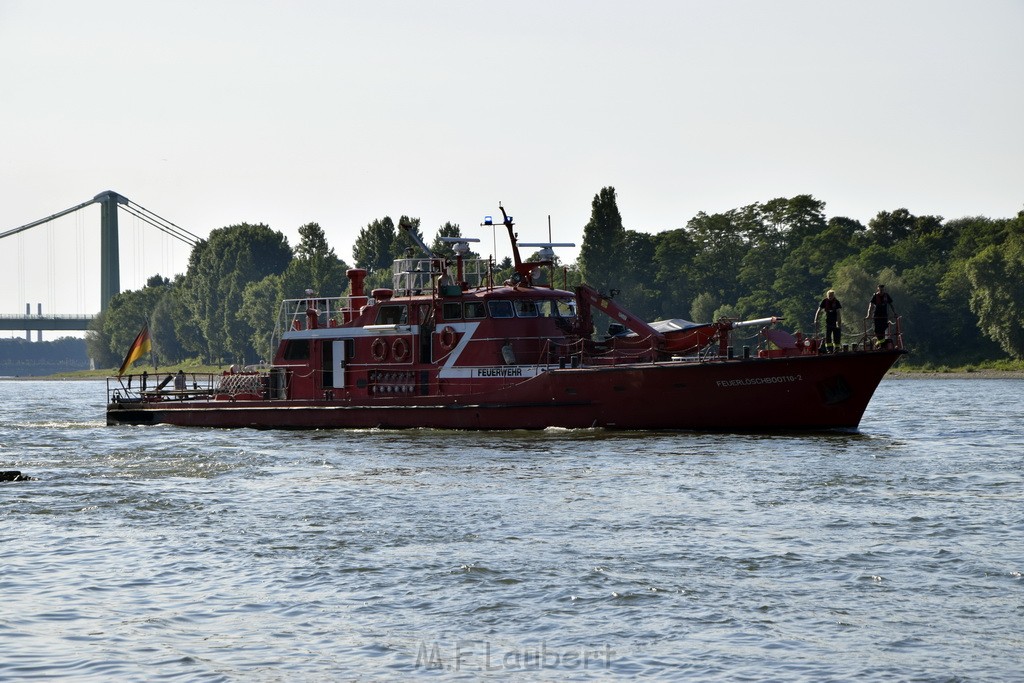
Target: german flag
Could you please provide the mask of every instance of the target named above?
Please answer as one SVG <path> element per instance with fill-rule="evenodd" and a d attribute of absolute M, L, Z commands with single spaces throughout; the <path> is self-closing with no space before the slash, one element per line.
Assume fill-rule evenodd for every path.
<path fill-rule="evenodd" d="M 126 356 L 118 372 L 118 377 L 122 376 L 127 368 L 133 363 L 147 353 L 151 352 L 151 340 L 147 324 L 146 323 L 132 343 Z"/>

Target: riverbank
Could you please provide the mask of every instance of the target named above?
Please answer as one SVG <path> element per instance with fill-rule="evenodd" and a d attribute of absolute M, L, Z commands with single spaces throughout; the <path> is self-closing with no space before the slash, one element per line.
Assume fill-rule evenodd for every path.
<path fill-rule="evenodd" d="M 65 381 L 88 380 L 101 380 L 117 375 L 116 369 L 100 369 L 98 370 L 85 370 L 36 376 L 27 375 L 7 376 L 0 376 L 0 380 L 42 380 Z M 140 374 L 145 370 L 153 377 L 176 373 L 180 370 L 187 374 L 220 374 L 229 368 L 226 366 L 195 366 L 173 365 L 158 369 L 140 367 L 132 369 L 128 374 Z"/>
<path fill-rule="evenodd" d="M 890 370 L 886 375 L 886 379 L 1024 379 L 1024 371 L 1016 370 L 1000 370 L 982 369 L 980 370 L 921 371 Z"/>

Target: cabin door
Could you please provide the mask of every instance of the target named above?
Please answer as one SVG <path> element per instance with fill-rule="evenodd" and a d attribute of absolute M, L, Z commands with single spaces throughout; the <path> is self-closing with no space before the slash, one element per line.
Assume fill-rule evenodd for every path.
<path fill-rule="evenodd" d="M 336 340 L 331 342 L 332 354 L 331 363 L 333 379 L 332 387 L 341 388 L 345 387 L 346 340 Z"/>

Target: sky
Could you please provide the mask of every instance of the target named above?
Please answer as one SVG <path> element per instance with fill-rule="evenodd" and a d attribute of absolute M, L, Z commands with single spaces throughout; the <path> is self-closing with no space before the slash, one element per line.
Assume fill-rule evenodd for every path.
<path fill-rule="evenodd" d="M 240 222 L 266 223 L 297 244 L 299 225 L 319 222 L 338 255 L 352 265 L 352 246 L 361 227 L 384 215 L 420 217 L 427 241 L 449 220 L 492 252 L 491 230 L 479 226 L 485 214 L 499 215 L 499 200 L 514 217 L 522 241 L 547 241 L 549 216 L 554 241 L 580 243 L 593 198 L 606 185 L 615 187 L 625 228 L 652 233 L 683 227 L 697 212 L 716 213 L 779 197 L 809 194 L 826 203 L 826 216 L 847 216 L 865 224 L 879 212 L 906 208 L 916 215 L 1012 217 L 1024 208 L 1024 6 L 1022 0 L 777 0 L 607 0 L 423 1 L 383 0 L 233 1 L 0 0 L 0 232 L 20 227 L 111 189 L 197 235 Z M 99 310 L 99 208 L 95 207 L 0 241 L 0 313 L 36 312 L 91 313 Z M 136 290 L 151 275 L 184 272 L 190 250 L 121 213 L 121 286 Z M 562 260 L 574 261 L 579 248 L 560 250 Z"/>

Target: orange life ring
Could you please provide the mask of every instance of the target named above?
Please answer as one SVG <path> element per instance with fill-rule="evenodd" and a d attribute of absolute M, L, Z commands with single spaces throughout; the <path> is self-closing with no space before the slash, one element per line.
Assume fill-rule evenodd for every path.
<path fill-rule="evenodd" d="M 387 352 L 387 348 L 386 344 L 382 338 L 378 337 L 371 343 L 371 355 L 375 361 L 380 362 L 386 358 Z"/>
<path fill-rule="evenodd" d="M 455 331 L 453 327 L 449 326 L 445 326 L 440 334 L 439 343 L 444 350 L 449 350 L 454 347 L 456 339 Z"/>
<path fill-rule="evenodd" d="M 401 362 L 405 360 L 408 354 L 409 349 L 408 344 L 403 337 L 397 337 L 393 343 L 392 350 L 393 360 L 396 362 Z"/>

